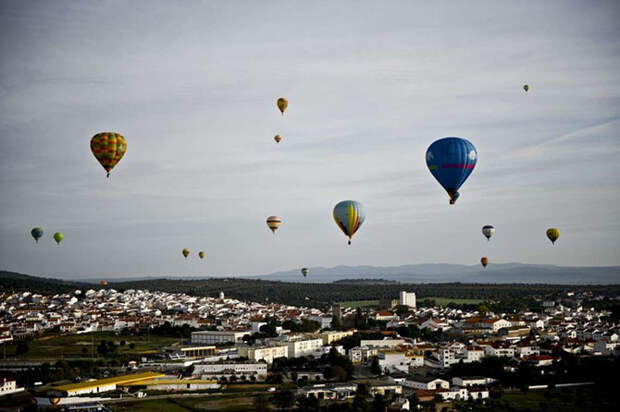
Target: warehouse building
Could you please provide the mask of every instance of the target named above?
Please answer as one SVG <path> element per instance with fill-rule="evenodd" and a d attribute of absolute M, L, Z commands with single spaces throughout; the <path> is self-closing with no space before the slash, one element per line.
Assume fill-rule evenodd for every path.
<path fill-rule="evenodd" d="M 112 391 L 116 390 L 118 386 L 126 385 L 132 383 L 157 378 L 164 377 L 164 374 L 152 372 L 144 372 L 142 373 L 132 374 L 108 378 L 71 384 L 62 385 L 52 388 L 51 394 L 58 396 L 76 396 L 86 394 L 95 394 Z"/>

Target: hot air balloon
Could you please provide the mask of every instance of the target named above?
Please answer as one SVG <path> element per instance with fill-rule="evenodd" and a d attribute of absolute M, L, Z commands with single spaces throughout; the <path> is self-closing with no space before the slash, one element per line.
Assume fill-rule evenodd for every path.
<path fill-rule="evenodd" d="M 282 97 L 277 100 L 277 106 L 280 111 L 281 111 L 282 115 L 283 115 L 288 106 L 288 100 L 285 98 Z"/>
<path fill-rule="evenodd" d="M 274 138 L 274 139 L 278 144 L 282 139 L 282 137 L 280 135 L 276 135 Z"/>
<path fill-rule="evenodd" d="M 266 219 L 266 223 L 273 233 L 279 228 L 282 222 L 282 218 L 275 216 L 270 216 Z"/>
<path fill-rule="evenodd" d="M 559 229 L 555 228 L 549 228 L 546 232 L 546 234 L 549 240 L 554 244 L 556 240 L 560 237 L 560 233 Z"/>
<path fill-rule="evenodd" d="M 491 225 L 485 225 L 484 227 L 483 225 L 482 231 L 483 235 L 487 238 L 488 241 L 493 236 L 495 232 L 495 228 Z"/>
<path fill-rule="evenodd" d="M 304 268 L 301 269 L 301 272 L 304 277 L 306 277 L 309 272 L 309 269 L 304 267 Z"/>
<path fill-rule="evenodd" d="M 55 232 L 57 233 L 54 233 L 53 237 L 57 244 L 59 245 L 60 243 L 64 238 L 64 234 L 60 232 Z"/>
<path fill-rule="evenodd" d="M 200 251 L 198 254 L 200 259 L 204 259 L 205 255 L 204 251 Z"/>
<path fill-rule="evenodd" d="M 524 91 L 527 92 L 529 91 L 529 84 L 528 86 L 527 84 L 523 86 Z"/>
<path fill-rule="evenodd" d="M 105 280 L 101 280 L 100 283 L 101 286 L 107 286 L 108 284 L 109 283 Z"/>
<path fill-rule="evenodd" d="M 35 240 L 36 243 L 38 243 L 38 241 L 43 235 L 43 229 L 39 227 L 36 227 L 31 230 L 31 235 Z"/>
<path fill-rule="evenodd" d="M 482 257 L 480 261 L 483 267 L 486 268 L 488 264 L 489 260 L 487 257 Z"/>
<path fill-rule="evenodd" d="M 333 213 L 333 218 L 338 226 L 349 239 L 348 243 L 350 246 L 352 237 L 363 223 L 365 219 L 365 213 L 362 204 L 356 201 L 350 200 L 340 201 L 334 208 Z"/>
<path fill-rule="evenodd" d="M 454 137 L 447 137 L 435 141 L 428 149 L 426 153 L 426 162 L 429 169 L 432 174 L 448 193 L 450 197 L 450 204 L 454 204 L 460 195 L 458 190 L 472 172 L 477 162 L 477 153 L 476 149 L 472 143 L 465 139 Z"/>
<path fill-rule="evenodd" d="M 127 147 L 126 141 L 122 135 L 111 132 L 97 133 L 91 140 L 91 149 L 93 154 L 107 172 L 107 177 L 109 177 L 110 172 L 125 154 Z"/>
<path fill-rule="evenodd" d="M 183 256 L 186 258 L 187 258 L 190 253 L 190 250 L 186 248 L 185 247 L 182 251 Z"/>

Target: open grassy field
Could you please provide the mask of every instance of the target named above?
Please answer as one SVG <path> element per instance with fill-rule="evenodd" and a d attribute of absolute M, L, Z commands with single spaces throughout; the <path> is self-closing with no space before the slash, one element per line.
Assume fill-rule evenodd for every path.
<path fill-rule="evenodd" d="M 434 297 L 418 297 L 417 299 L 418 303 L 426 299 L 430 299 L 434 300 L 438 306 L 445 306 L 450 303 L 459 304 L 477 304 L 483 301 L 480 299 L 462 299 L 456 298 Z M 379 305 L 379 300 L 360 300 L 356 301 L 349 301 L 339 302 L 339 304 L 345 307 L 357 308 L 360 307 L 373 307 Z"/>
<path fill-rule="evenodd" d="M 111 404 L 107 405 L 112 411 L 117 412 L 186 412 L 192 410 L 178 404 L 176 400 L 170 399 L 156 399 L 152 400 L 148 400 L 119 404 Z"/>
<path fill-rule="evenodd" d="M 93 343 L 95 358 L 100 356 L 97 352 L 97 347 L 102 340 L 113 341 L 116 345 L 120 345 L 122 341 L 126 341 L 124 345 L 117 348 L 118 354 L 138 354 L 159 351 L 162 347 L 181 343 L 182 339 L 172 337 L 150 336 L 119 336 L 109 332 L 98 332 L 89 334 L 58 336 L 45 336 L 28 342 L 28 351 L 20 356 L 15 355 L 16 344 L 9 344 L 6 348 L 7 358 L 13 358 L 33 360 L 53 360 L 79 358 L 90 358 L 93 354 Z M 133 342 L 134 348 L 130 347 Z"/>

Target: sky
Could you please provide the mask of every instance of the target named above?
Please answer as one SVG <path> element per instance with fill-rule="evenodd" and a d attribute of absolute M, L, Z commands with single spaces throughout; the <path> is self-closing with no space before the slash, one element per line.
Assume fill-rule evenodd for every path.
<path fill-rule="evenodd" d="M 492 261 L 575 266 L 620 265 L 620 4 L 616 1 L 552 1 L 538 2 L 482 1 L 341 1 L 226 1 L 108 1 L 104 2 L 7 0 L 0 3 L 0 270 L 67 278 L 115 278 L 145 276 L 221 276 L 268 273 L 297 267 L 434 263 L 476 264 L 483 255 Z M 468 138 L 477 148 L 479 160 L 454 207 L 426 167 L 425 151 L 432 142 L 447 135 Z M 101 131 L 121 132 L 128 142 L 127 153 L 108 178 L 90 151 L 90 137 Z M 349 246 L 330 215 L 335 204 L 347 198 L 364 203 L 367 219 Z M 266 226 L 265 218 L 277 214 L 284 222 L 274 236 Z M 544 234 L 552 225 L 562 230 L 561 238 L 553 247 Z M 496 226 L 496 236 L 488 243 L 480 232 L 487 223 Z M 45 236 L 36 245 L 28 232 L 35 226 L 43 227 Z M 284 116 L 277 110 L 276 99 L 285 95 L 290 103 Z M 59 247 L 50 236 L 58 230 L 66 237 Z M 184 247 L 193 251 L 186 261 L 180 253 Z M 277 133 L 285 138 L 279 145 L 273 141 Z M 204 249 L 205 261 L 195 255 Z"/>

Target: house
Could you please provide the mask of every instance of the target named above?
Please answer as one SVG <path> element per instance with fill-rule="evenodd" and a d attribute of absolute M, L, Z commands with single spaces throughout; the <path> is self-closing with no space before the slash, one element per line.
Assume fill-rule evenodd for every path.
<path fill-rule="evenodd" d="M 403 386 L 414 389 L 428 390 L 445 389 L 449 389 L 449 382 L 445 380 L 431 376 L 411 375 L 404 380 Z"/>
<path fill-rule="evenodd" d="M 479 376 L 472 376 L 468 377 L 465 376 L 461 377 L 452 377 L 452 384 L 459 387 L 483 386 L 495 381 L 496 379 Z"/>

